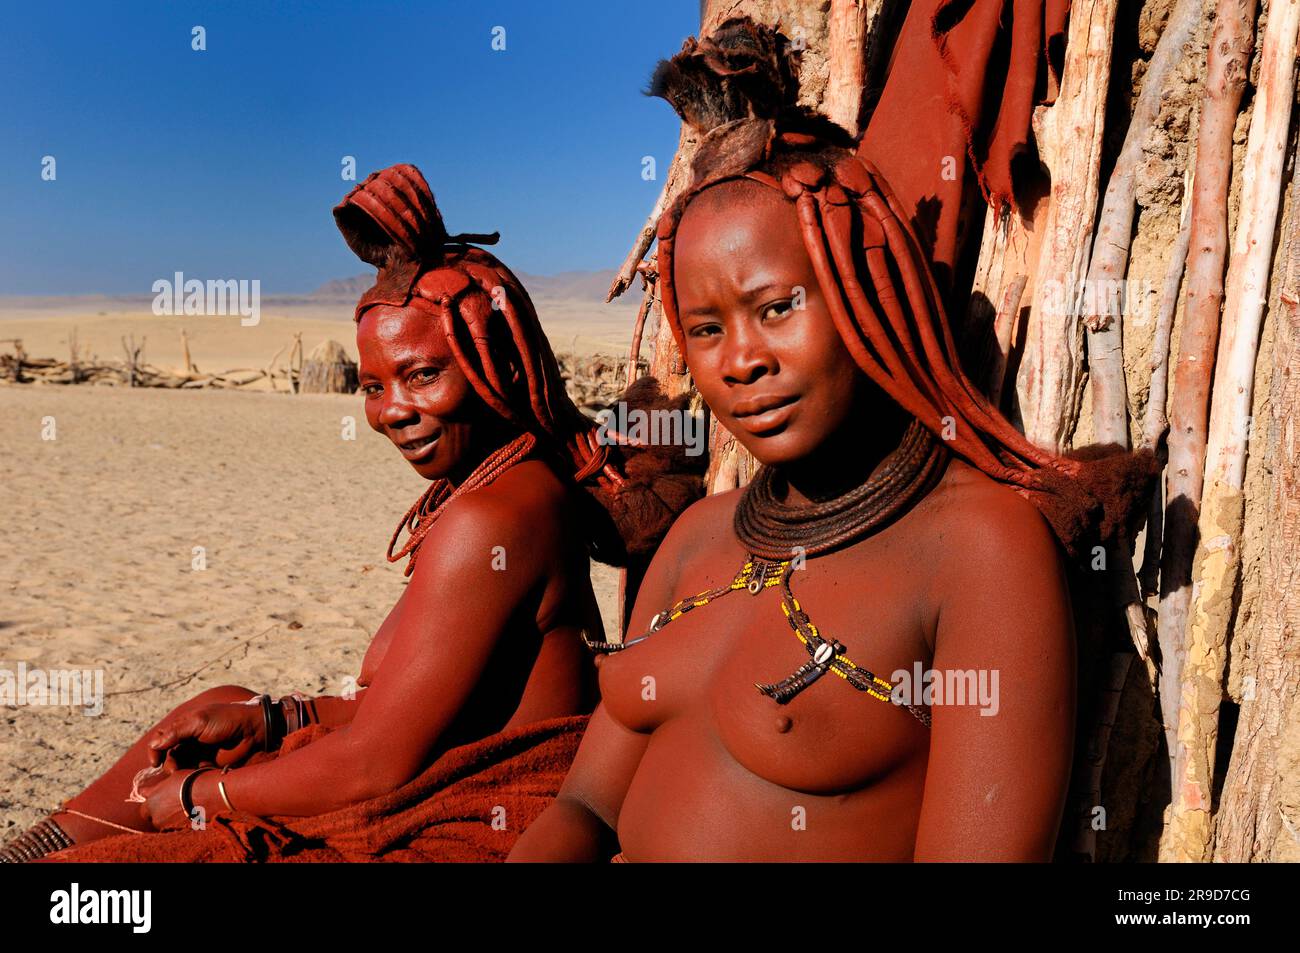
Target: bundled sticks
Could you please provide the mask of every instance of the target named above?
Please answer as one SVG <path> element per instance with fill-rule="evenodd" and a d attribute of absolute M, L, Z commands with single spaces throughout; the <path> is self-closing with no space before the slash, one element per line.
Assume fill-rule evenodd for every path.
<path fill-rule="evenodd" d="M 280 348 L 264 368 L 236 368 L 210 373 L 200 372 L 189 357 L 188 341 L 184 341 L 183 356 L 187 369 L 168 370 L 143 361 L 144 339 L 137 344 L 128 339 L 124 344 L 127 356 L 122 360 L 105 360 L 75 351 L 66 359 L 28 357 L 20 339 L 0 340 L 0 345 L 9 344 L 10 353 L 0 353 L 0 383 L 68 385 L 74 384 L 173 389 L 241 389 L 265 380 L 272 391 L 300 393 L 304 366 L 300 334 L 290 346 L 288 366 L 276 365 L 286 348 Z M 557 359 L 565 385 L 574 403 L 590 415 L 614 404 L 629 383 L 629 358 L 597 354 L 587 356 L 559 353 Z M 639 359 L 632 380 L 648 372 L 648 362 Z"/>

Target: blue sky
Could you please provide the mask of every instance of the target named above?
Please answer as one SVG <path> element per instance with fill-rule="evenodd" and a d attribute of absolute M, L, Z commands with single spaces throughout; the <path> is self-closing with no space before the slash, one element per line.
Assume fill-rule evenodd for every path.
<path fill-rule="evenodd" d="M 0 236 L 0 294 L 148 294 L 153 280 L 180 271 L 198 278 L 260 278 L 264 294 L 309 292 L 327 280 L 363 272 L 334 227 L 330 210 L 352 185 L 339 177 L 343 156 L 356 156 L 358 178 L 397 161 L 415 162 L 429 178 L 450 231 L 502 231 L 498 254 L 515 270 L 537 273 L 608 268 L 618 265 L 662 184 L 642 178 L 642 156 L 654 156 L 662 176 L 675 149 L 678 123 L 667 103 L 641 95 L 656 60 L 674 53 L 698 25 L 699 0 L 660 0 L 648 6 L 608 0 L 372 3 L 300 2 L 197 3 L 179 2 L 6 3 L 0 43 L 0 176 L 5 185 Z M 191 50 L 192 27 L 205 27 L 207 51 Z M 55 157 L 57 179 L 42 181 L 42 157 Z M 492 50 L 494 27 L 504 27 L 505 51 Z"/>

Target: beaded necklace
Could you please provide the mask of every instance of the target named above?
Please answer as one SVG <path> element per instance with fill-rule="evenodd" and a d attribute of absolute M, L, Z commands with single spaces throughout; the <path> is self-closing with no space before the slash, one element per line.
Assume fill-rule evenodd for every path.
<path fill-rule="evenodd" d="M 464 494 L 492 483 L 503 473 L 529 456 L 536 446 L 537 438 L 533 433 L 525 432 L 489 455 L 459 486 L 453 489 L 449 481 L 442 479 L 435 480 L 408 511 L 396 528 L 387 549 L 388 562 L 395 562 L 406 556 L 410 558 L 403 575 L 409 576 L 414 570 L 419 548 L 437 519 L 451 502 Z M 401 549 L 395 555 L 393 549 L 404 528 L 410 534 Z"/>
<path fill-rule="evenodd" d="M 811 658 L 779 683 L 754 685 L 757 690 L 784 705 L 829 672 L 878 701 L 892 702 L 893 684 L 853 661 L 842 643 L 821 633 L 792 593 L 791 578 L 797 563 L 792 551 L 809 559 L 865 537 L 905 511 L 934 485 L 949 457 L 946 451 L 923 426 L 913 420 L 899 446 L 875 478 L 831 501 L 805 506 L 790 506 L 776 501 L 773 488 L 774 472 L 764 467 L 741 495 L 734 519 L 735 532 L 748 551 L 743 565 L 728 584 L 687 597 L 651 618 L 647 633 L 626 642 L 612 643 L 583 639 L 594 653 L 621 652 L 641 642 L 687 612 L 743 588 L 755 597 L 770 588 L 781 587 L 781 608 L 787 622 Z M 930 714 L 918 705 L 903 704 L 927 729 L 931 724 Z"/>

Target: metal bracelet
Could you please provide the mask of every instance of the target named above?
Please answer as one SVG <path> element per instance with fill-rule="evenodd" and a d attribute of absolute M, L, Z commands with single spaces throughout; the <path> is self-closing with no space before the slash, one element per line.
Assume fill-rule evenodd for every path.
<path fill-rule="evenodd" d="M 264 720 L 264 752 L 270 752 L 274 746 L 273 743 L 273 702 L 270 694 L 262 694 L 259 698 Z"/>

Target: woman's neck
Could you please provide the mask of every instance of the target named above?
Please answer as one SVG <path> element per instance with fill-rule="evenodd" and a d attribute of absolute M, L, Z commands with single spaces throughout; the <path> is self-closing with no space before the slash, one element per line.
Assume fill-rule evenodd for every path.
<path fill-rule="evenodd" d="M 783 504 L 794 506 L 803 506 L 833 499 L 867 482 L 879 472 L 899 446 L 912 418 L 890 400 L 852 413 L 844 426 L 808 456 L 777 468 L 787 488 Z"/>
<path fill-rule="evenodd" d="M 462 484 L 493 454 L 521 435 L 522 431 L 499 417 L 474 432 L 473 439 L 473 449 L 449 472 L 445 478 L 454 490 Z"/>

